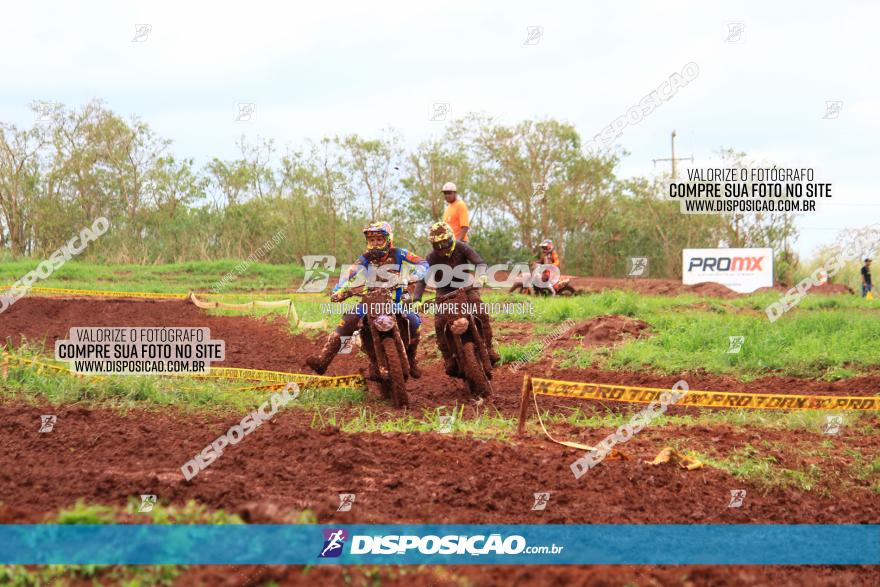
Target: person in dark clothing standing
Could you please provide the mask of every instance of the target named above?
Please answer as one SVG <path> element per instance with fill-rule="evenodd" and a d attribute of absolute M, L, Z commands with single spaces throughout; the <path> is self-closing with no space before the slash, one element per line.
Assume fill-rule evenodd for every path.
<path fill-rule="evenodd" d="M 861 285 L 862 297 L 866 297 L 868 293 L 872 291 L 872 284 L 870 270 L 871 264 L 871 260 L 872 259 L 868 258 L 864 260 L 864 265 L 861 269 L 862 283 Z"/>
<path fill-rule="evenodd" d="M 476 251 L 466 243 L 455 239 L 453 229 L 445 222 L 437 222 L 430 227 L 429 236 L 433 249 L 425 258 L 429 267 L 440 265 L 445 266 L 444 273 L 463 265 L 473 265 L 478 274 L 485 274 L 487 265 Z M 492 331 L 489 317 L 482 305 L 478 290 L 470 289 L 467 294 L 469 304 L 475 304 L 480 310 L 475 314 L 485 325 L 486 342 L 490 359 L 493 365 L 500 361 L 500 356 L 492 345 Z M 443 332 L 447 317 L 438 313 L 435 317 L 435 328 L 437 344 L 443 358 L 446 373 L 451 376 L 456 376 L 456 364 L 453 358 L 452 350 L 447 347 Z M 454 278 L 451 282 L 437 288 L 437 297 L 447 295 L 462 287 L 473 284 L 476 278 L 470 274 L 471 279 L 463 282 Z M 416 283 L 413 293 L 414 302 L 419 303 L 427 285 L 423 278 Z"/>

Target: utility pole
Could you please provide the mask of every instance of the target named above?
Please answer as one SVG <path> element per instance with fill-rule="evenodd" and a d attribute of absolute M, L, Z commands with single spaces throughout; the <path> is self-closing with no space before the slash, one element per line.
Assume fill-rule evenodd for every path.
<path fill-rule="evenodd" d="M 694 160 L 693 156 L 686 158 L 676 158 L 675 153 L 675 143 L 676 133 L 674 129 L 671 134 L 671 158 L 666 158 L 652 159 L 655 166 L 658 161 L 671 161 L 671 178 L 673 181 L 677 178 L 676 167 L 677 161 L 689 161 L 693 162 Z"/>

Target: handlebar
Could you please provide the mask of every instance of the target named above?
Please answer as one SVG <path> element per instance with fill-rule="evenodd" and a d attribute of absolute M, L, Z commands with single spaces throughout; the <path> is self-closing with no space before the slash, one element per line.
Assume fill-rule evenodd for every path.
<path fill-rule="evenodd" d="M 443 302 L 468 291 L 477 289 L 475 285 L 470 285 L 459 288 L 447 294 L 440 296 L 439 295 L 434 298 L 423 303 L 423 307 Z"/>
<path fill-rule="evenodd" d="M 356 296 L 362 296 L 369 293 L 366 287 L 362 285 L 351 288 L 338 293 L 340 301 Z M 406 283 L 398 281 L 396 282 L 389 282 L 372 285 L 372 291 L 384 289 L 391 290 L 400 287 L 406 287 Z"/>

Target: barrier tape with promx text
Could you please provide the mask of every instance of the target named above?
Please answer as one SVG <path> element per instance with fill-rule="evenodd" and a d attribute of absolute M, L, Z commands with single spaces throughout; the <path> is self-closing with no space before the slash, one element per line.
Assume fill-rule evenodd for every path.
<path fill-rule="evenodd" d="M 863 397 L 845 396 L 769 394 L 689 390 L 675 405 L 679 406 L 720 407 L 747 409 L 831 410 L 838 411 L 873 411 L 880 410 L 880 397 Z M 607 384 L 561 381 L 532 377 L 530 386 L 532 393 L 551 396 L 633 403 L 649 403 L 659 401 L 660 395 L 670 391 L 665 389 Z"/>

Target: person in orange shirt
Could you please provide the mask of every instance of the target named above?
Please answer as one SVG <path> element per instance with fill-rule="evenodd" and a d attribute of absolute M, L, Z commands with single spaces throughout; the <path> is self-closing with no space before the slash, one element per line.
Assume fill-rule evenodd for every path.
<path fill-rule="evenodd" d="M 442 190 L 444 197 L 448 204 L 444 213 L 443 221 L 451 227 L 456 239 L 464 242 L 468 242 L 469 220 L 469 215 L 467 206 L 463 201 L 457 198 L 457 191 L 456 186 L 453 182 L 448 182 L 443 185 Z"/>

